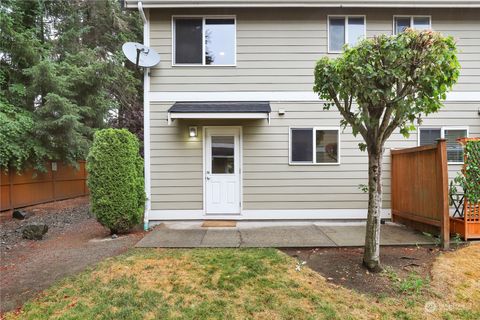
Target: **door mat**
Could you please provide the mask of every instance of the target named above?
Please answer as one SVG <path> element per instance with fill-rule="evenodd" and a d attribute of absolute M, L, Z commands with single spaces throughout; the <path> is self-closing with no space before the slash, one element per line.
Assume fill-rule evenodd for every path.
<path fill-rule="evenodd" d="M 205 220 L 201 226 L 202 227 L 236 227 L 236 221 L 230 221 L 212 220 Z"/>

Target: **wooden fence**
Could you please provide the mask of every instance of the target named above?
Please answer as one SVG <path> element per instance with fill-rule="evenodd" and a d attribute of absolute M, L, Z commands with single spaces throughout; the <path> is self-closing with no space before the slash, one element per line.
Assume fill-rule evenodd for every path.
<path fill-rule="evenodd" d="M 43 203 L 87 195 L 88 191 L 86 180 L 87 175 L 85 165 L 85 161 L 79 161 L 79 169 L 59 163 L 47 163 L 48 170 L 44 173 L 39 173 L 32 170 L 26 170 L 19 175 L 11 169 L 8 174 L 0 173 L 1 196 L 0 211 L 8 210 Z"/>
<path fill-rule="evenodd" d="M 446 153 L 446 139 L 440 139 L 438 144 L 398 150 L 392 150 L 392 220 L 407 225 L 424 232 L 440 231 L 443 247 L 448 248 L 450 238 L 448 188 L 448 173 Z"/>

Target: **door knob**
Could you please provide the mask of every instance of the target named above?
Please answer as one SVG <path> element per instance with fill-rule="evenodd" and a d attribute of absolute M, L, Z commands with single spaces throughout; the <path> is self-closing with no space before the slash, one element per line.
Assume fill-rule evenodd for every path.
<path fill-rule="evenodd" d="M 206 180 L 210 180 L 210 177 L 206 176 Z"/>

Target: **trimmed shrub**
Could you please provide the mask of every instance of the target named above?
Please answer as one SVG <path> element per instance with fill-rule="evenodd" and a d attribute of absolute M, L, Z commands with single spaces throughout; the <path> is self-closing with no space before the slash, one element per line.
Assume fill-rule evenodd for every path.
<path fill-rule="evenodd" d="M 97 220 L 104 226 L 110 229 L 111 233 L 126 233 L 135 225 L 140 223 L 143 215 L 145 198 L 143 171 L 143 160 L 139 154 L 139 142 L 135 135 L 124 129 L 106 129 L 95 132 L 94 140 L 87 159 L 88 185 L 90 192 L 91 209 Z"/>

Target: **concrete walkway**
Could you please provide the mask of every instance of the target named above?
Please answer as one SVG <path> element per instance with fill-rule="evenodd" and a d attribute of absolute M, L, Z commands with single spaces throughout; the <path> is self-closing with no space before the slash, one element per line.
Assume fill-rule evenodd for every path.
<path fill-rule="evenodd" d="M 332 223 L 328 224 L 324 222 L 238 222 L 236 227 L 222 228 L 207 228 L 201 227 L 201 222 L 167 222 L 159 225 L 138 242 L 136 247 L 192 248 L 199 247 L 295 247 L 337 247 L 364 246 L 365 225 L 361 223 Z M 381 226 L 381 245 L 425 245 L 434 244 L 433 239 L 422 234 L 411 230 L 403 226 L 390 223 Z"/>

